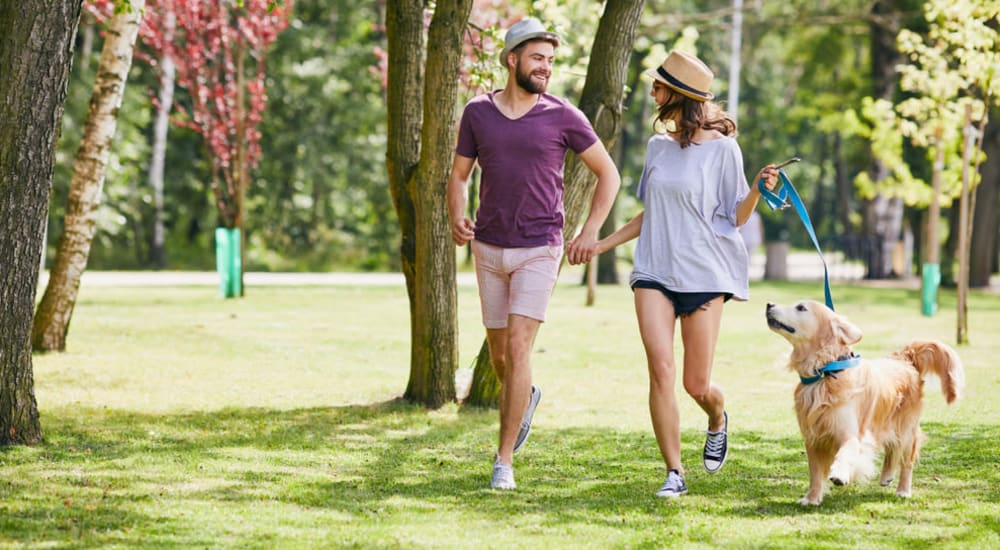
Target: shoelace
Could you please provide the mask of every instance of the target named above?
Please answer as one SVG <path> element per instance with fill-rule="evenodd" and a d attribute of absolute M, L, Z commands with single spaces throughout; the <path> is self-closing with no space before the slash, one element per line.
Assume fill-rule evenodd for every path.
<path fill-rule="evenodd" d="M 706 453 L 710 456 L 717 456 L 721 455 L 722 446 L 725 439 L 725 433 L 723 432 L 713 434 L 709 434 L 706 444 Z"/>

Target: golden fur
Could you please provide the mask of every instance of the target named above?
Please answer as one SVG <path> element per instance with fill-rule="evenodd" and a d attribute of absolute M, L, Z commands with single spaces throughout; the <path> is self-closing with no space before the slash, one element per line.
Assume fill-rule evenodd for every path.
<path fill-rule="evenodd" d="M 909 498 L 911 491 L 912 471 L 924 437 L 919 425 L 922 406 L 923 378 L 931 372 L 939 377 L 947 403 L 951 404 L 959 397 L 964 385 L 964 373 L 960 358 L 952 348 L 938 341 L 915 341 L 888 357 L 875 359 L 863 358 L 858 365 L 825 377 L 812 384 L 799 383 L 794 393 L 795 409 L 807 452 L 810 475 L 809 491 L 799 502 L 804 505 L 819 505 L 822 500 L 826 478 L 839 486 L 874 474 L 874 460 L 879 449 L 885 452 L 880 481 L 881 485 L 888 486 L 898 469 L 899 477 L 896 495 Z M 854 354 L 851 347 L 863 338 L 860 329 L 818 301 L 803 301 L 791 306 L 767 305 L 766 314 L 769 327 L 789 341 L 793 346 L 788 367 L 802 378 L 813 377 L 825 364 Z"/>

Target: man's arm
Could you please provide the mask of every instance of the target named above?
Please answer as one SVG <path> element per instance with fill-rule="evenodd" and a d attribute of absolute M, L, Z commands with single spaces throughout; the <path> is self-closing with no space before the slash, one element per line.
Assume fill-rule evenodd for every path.
<path fill-rule="evenodd" d="M 474 223 L 464 215 L 467 203 L 467 184 L 469 176 L 476 160 L 456 153 L 454 157 L 453 165 L 448 182 L 447 194 L 448 210 L 452 236 L 453 240 L 457 246 L 462 246 L 474 238 Z"/>
<path fill-rule="evenodd" d="M 589 261 L 597 251 L 597 242 L 600 228 L 604 222 L 610 211 L 620 186 L 620 176 L 615 165 L 602 142 L 598 141 L 578 156 L 584 163 L 598 178 L 597 184 L 593 196 L 589 214 L 578 236 L 572 240 L 567 248 L 567 258 L 573 265 Z"/>

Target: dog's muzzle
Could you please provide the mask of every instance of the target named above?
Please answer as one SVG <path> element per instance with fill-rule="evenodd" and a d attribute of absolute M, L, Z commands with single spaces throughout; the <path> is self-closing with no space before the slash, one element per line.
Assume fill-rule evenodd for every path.
<path fill-rule="evenodd" d="M 794 333 L 796 332 L 795 328 L 785 324 L 775 318 L 773 311 L 772 311 L 775 306 L 772 302 L 766 305 L 766 317 L 768 325 L 772 330 L 782 330 L 790 333 Z"/>

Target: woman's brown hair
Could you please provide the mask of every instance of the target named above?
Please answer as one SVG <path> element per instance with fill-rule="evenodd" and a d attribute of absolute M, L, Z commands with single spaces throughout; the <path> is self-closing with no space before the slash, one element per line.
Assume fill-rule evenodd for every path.
<path fill-rule="evenodd" d="M 660 107 L 654 125 L 654 131 L 656 131 L 656 124 L 675 119 L 675 132 L 680 135 L 678 141 L 683 149 L 692 144 L 693 137 L 699 129 L 715 130 L 726 136 L 735 136 L 737 132 L 736 123 L 721 108 L 718 104 L 710 101 L 698 101 L 682 95 L 671 90 L 671 98 Z"/>

